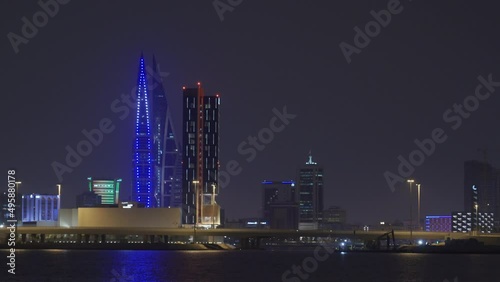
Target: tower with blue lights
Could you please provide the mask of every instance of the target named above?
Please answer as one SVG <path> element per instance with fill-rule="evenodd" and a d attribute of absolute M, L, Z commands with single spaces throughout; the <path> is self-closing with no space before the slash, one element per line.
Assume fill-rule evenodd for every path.
<path fill-rule="evenodd" d="M 145 69 L 145 64 L 143 55 L 141 55 L 140 62 L 137 86 L 137 97 L 136 118 L 135 131 L 134 154 L 134 166 L 133 199 L 146 207 L 155 207 L 155 202 L 153 186 L 153 176 L 154 164 L 153 159 L 152 136 L 150 121 L 150 106 L 148 93 L 147 80 Z"/>

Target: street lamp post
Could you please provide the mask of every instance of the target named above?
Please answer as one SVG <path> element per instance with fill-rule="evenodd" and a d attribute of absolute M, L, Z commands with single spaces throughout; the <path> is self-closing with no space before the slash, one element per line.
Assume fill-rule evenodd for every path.
<path fill-rule="evenodd" d="M 215 193 L 216 185 L 214 184 L 212 184 L 213 191 L 212 196 L 212 204 L 211 202 L 212 206 L 212 229 L 215 229 Z"/>
<path fill-rule="evenodd" d="M 23 207 L 22 203 L 19 202 L 20 199 L 22 202 L 22 195 L 20 195 L 19 191 L 19 187 L 22 183 L 21 181 L 17 181 L 15 182 L 16 188 L 16 201 L 15 206 Z M 20 216 L 19 215 L 18 209 L 16 209 L 16 213 L 17 213 L 16 219 L 22 221 L 22 211 L 21 212 L 21 216 Z M 20 218 L 21 217 L 21 219 L 18 218 Z"/>
<path fill-rule="evenodd" d="M 58 220 L 60 216 L 60 209 L 61 193 L 61 184 L 56 184 L 56 185 L 58 189 L 58 205 L 57 210 L 58 212 L 57 215 Z"/>
<path fill-rule="evenodd" d="M 419 183 L 417 183 L 418 199 L 418 222 L 417 220 L 418 224 L 418 229 L 420 232 L 421 228 L 421 224 L 420 226 L 421 220 L 421 216 L 420 212 L 421 208 L 420 209 L 421 203 L 421 192 L 420 187 L 421 189 L 421 184 Z"/>
<path fill-rule="evenodd" d="M 196 199 L 195 203 L 196 205 L 195 210 L 195 214 L 193 226 L 194 233 L 193 238 L 193 243 L 197 242 L 196 241 L 196 229 L 198 222 L 199 202 L 198 187 L 199 181 L 197 180 L 193 180 L 192 182 L 195 186 L 195 195 Z"/>
<path fill-rule="evenodd" d="M 414 180 L 412 179 L 408 179 L 407 182 L 409 183 L 410 193 L 410 242 L 411 246 L 413 244 L 412 233 L 413 226 L 412 209 L 412 183 L 414 183 Z"/>

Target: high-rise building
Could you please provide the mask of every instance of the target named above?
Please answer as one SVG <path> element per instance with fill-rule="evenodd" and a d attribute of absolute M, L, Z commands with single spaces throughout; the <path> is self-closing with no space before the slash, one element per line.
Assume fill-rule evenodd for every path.
<path fill-rule="evenodd" d="M 133 162 L 134 166 L 133 184 L 132 195 L 134 200 L 142 204 L 146 207 L 153 207 L 156 205 L 154 185 L 153 180 L 154 160 L 152 143 L 153 139 L 151 128 L 150 115 L 150 100 L 148 94 L 147 80 L 145 68 L 145 64 L 143 56 L 141 54 L 137 86 L 137 99 L 136 118 L 135 131 L 134 154 Z"/>
<path fill-rule="evenodd" d="M 189 88 L 183 87 L 183 146 L 182 179 L 183 184 L 182 209 L 183 224 L 191 224 L 211 226 L 219 225 L 220 217 L 220 208 L 216 203 L 215 198 L 218 194 L 219 146 L 219 110 L 220 100 L 219 95 L 209 96 L 204 96 L 204 90 L 199 82 L 197 88 Z"/>
<path fill-rule="evenodd" d="M 298 197 L 296 185 L 294 181 L 263 181 L 262 184 L 263 212 L 262 216 L 265 222 L 273 229 L 298 229 Z"/>
<path fill-rule="evenodd" d="M 299 229 L 303 230 L 318 229 L 319 224 L 322 220 L 323 204 L 323 168 L 313 161 L 311 153 L 310 152 L 308 160 L 305 165 L 300 168 L 299 175 Z"/>
<path fill-rule="evenodd" d="M 181 180 L 182 172 L 182 159 L 171 113 L 156 58 L 153 55 L 153 68 L 145 67 L 145 62 L 142 55 L 140 61 L 137 95 L 136 139 L 134 146 L 134 175 L 133 200 L 146 207 L 180 207 L 182 203 L 182 184 Z"/>
<path fill-rule="evenodd" d="M 182 203 L 182 186 L 181 182 L 182 172 L 182 156 L 179 149 L 179 145 L 174 128 L 174 124 L 171 113 L 159 68 L 155 58 L 153 55 L 152 82 L 149 86 L 153 96 L 152 103 L 153 143 L 154 169 L 153 181 L 154 181 L 155 207 L 180 207 Z"/>
<path fill-rule="evenodd" d="M 59 195 L 33 194 L 27 195 L 22 195 L 22 222 L 35 222 L 48 221 L 54 224 L 58 221 L 59 209 Z"/>
<path fill-rule="evenodd" d="M 476 213 L 493 213 L 495 217 L 495 226 L 500 228 L 500 171 L 487 162 L 471 161 L 466 161 L 464 164 L 464 211 L 473 213 L 472 220 L 476 217 Z"/>
<path fill-rule="evenodd" d="M 123 179 L 93 179 L 92 177 L 88 177 L 88 187 L 89 191 L 94 193 L 100 196 L 101 200 L 100 205 L 117 205 L 119 202 L 119 197 L 120 185 Z"/>

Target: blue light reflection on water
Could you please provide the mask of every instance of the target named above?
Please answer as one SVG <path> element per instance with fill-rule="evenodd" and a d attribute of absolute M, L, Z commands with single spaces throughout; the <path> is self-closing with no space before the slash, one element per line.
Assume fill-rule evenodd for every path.
<path fill-rule="evenodd" d="M 25 250 L 18 250 L 16 254 L 16 276 L 7 276 L 7 267 L 1 266 L 0 281 L 75 281 L 114 281 L 118 282 L 137 281 L 196 282 L 239 282 L 282 281 L 282 274 L 287 270 L 291 270 L 293 265 L 301 265 L 306 257 L 313 257 L 313 250 L 289 251 L 139 251 Z M 343 281 L 389 281 L 402 282 L 453 281 L 456 276 L 459 282 L 470 281 L 497 281 L 500 276 L 500 269 L 497 265 L 500 260 L 500 255 L 403 254 L 334 253 L 326 260 L 318 263 L 317 271 L 310 272 L 307 280 L 288 280 L 292 281 L 326 281 L 330 282 Z M 290 274 L 289 278 L 296 277 Z"/>

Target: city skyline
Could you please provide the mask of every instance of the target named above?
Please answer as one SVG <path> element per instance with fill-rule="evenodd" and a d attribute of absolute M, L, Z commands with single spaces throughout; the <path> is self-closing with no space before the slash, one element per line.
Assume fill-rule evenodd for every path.
<path fill-rule="evenodd" d="M 119 8 L 104 2 L 95 15 L 96 6 L 73 3 L 61 7 L 60 13 L 27 44 L 20 45 L 18 54 L 7 56 L 2 69 L 6 78 L 6 103 L 10 105 L 2 117 L 8 136 L 2 167 L 17 167 L 22 180 L 21 193 L 49 193 L 61 182 L 63 207 L 73 206 L 74 197 L 85 190 L 86 176 L 93 175 L 124 179 L 124 188 L 132 181 L 126 174 L 130 166 L 130 144 L 134 112 L 121 95 L 130 95 L 136 80 L 137 57 L 143 49 L 149 58 L 154 52 L 162 68 L 166 94 L 172 94 L 172 104 L 181 105 L 182 85 L 202 81 L 207 89 L 220 91 L 224 98 L 224 117 L 221 123 L 221 169 L 234 159 L 240 164 L 241 173 L 232 175 L 227 186 L 221 190 L 218 200 L 230 219 L 257 216 L 259 199 L 255 192 L 271 170 L 277 179 L 292 179 L 310 148 L 328 173 L 325 183 L 325 206 L 338 205 L 348 209 L 349 221 L 362 223 L 403 218 L 407 213 L 408 186 L 402 184 L 392 192 L 383 175 L 386 170 L 396 173 L 400 155 L 406 159 L 417 147 L 414 141 L 429 139 L 434 128 L 444 128 L 447 136 L 410 176 L 422 182 L 422 214 L 447 214 L 451 211 L 463 209 L 463 161 L 483 159 L 478 148 L 488 148 L 490 163 L 499 168 L 498 133 L 491 129 L 491 124 L 500 117 L 495 109 L 499 102 L 494 93 L 454 129 L 443 118 L 443 114 L 475 93 L 480 77 L 500 82 L 500 73 L 496 72 L 499 42 L 489 37 L 500 27 L 489 19 L 494 18 L 492 4 L 452 6 L 442 3 L 428 4 L 415 2 L 406 5 L 401 14 L 393 15 L 392 22 L 359 53 L 351 56 L 352 62 L 348 64 L 338 45 L 344 41 L 352 45 L 356 26 L 362 27 L 371 20 L 370 10 L 382 9 L 376 3 L 355 4 L 317 3 L 304 12 L 297 3 L 268 3 L 265 9 L 257 3 L 246 2 L 220 20 L 210 3 L 196 11 L 188 3 L 146 4 L 137 7 L 124 4 Z M 267 144 L 262 144 L 252 153 L 240 154 L 238 147 L 252 136 L 257 136 L 275 115 L 274 109 L 283 114 L 285 106 L 287 113 L 297 115 Z M 89 139 L 81 132 L 99 128 L 102 119 L 111 121 L 99 144 L 73 168 L 66 162 L 67 146 L 75 150 L 78 142 Z M 25 3 L 13 3 L 12 13 L 4 15 L 10 24 L 2 28 L 5 34 L 11 31 L 19 33 L 22 23 L 21 18 L 35 13 L 37 8 Z M 60 180 L 54 171 L 53 161 L 72 169 L 63 173 Z M 365 208 L 368 199 L 381 205 L 375 214 Z M 181 107 L 174 107 L 171 112 L 176 118 L 181 116 Z M 107 12 L 119 14 L 109 26 Z M 208 39 L 212 43 L 198 49 L 193 46 Z M 195 20 L 184 22 L 185 13 L 193 13 Z M 137 16 L 139 11 L 147 11 L 153 15 L 147 17 Z M 88 29 L 96 30 L 87 38 L 81 39 Z M 6 38 L 2 44 L 11 51 L 10 43 Z M 93 16 L 91 22 L 78 15 Z M 449 32 L 450 25 L 457 26 L 454 32 Z M 318 37 L 326 42 L 317 45 Z M 439 13 L 446 9 L 451 9 L 451 13 Z M 139 24 L 152 27 L 138 29 Z M 176 129 L 182 128 L 177 118 Z M 471 17 L 469 13 L 485 15 Z M 418 20 L 418 28 L 411 24 Z M 174 28 L 181 21 L 183 26 Z"/>

